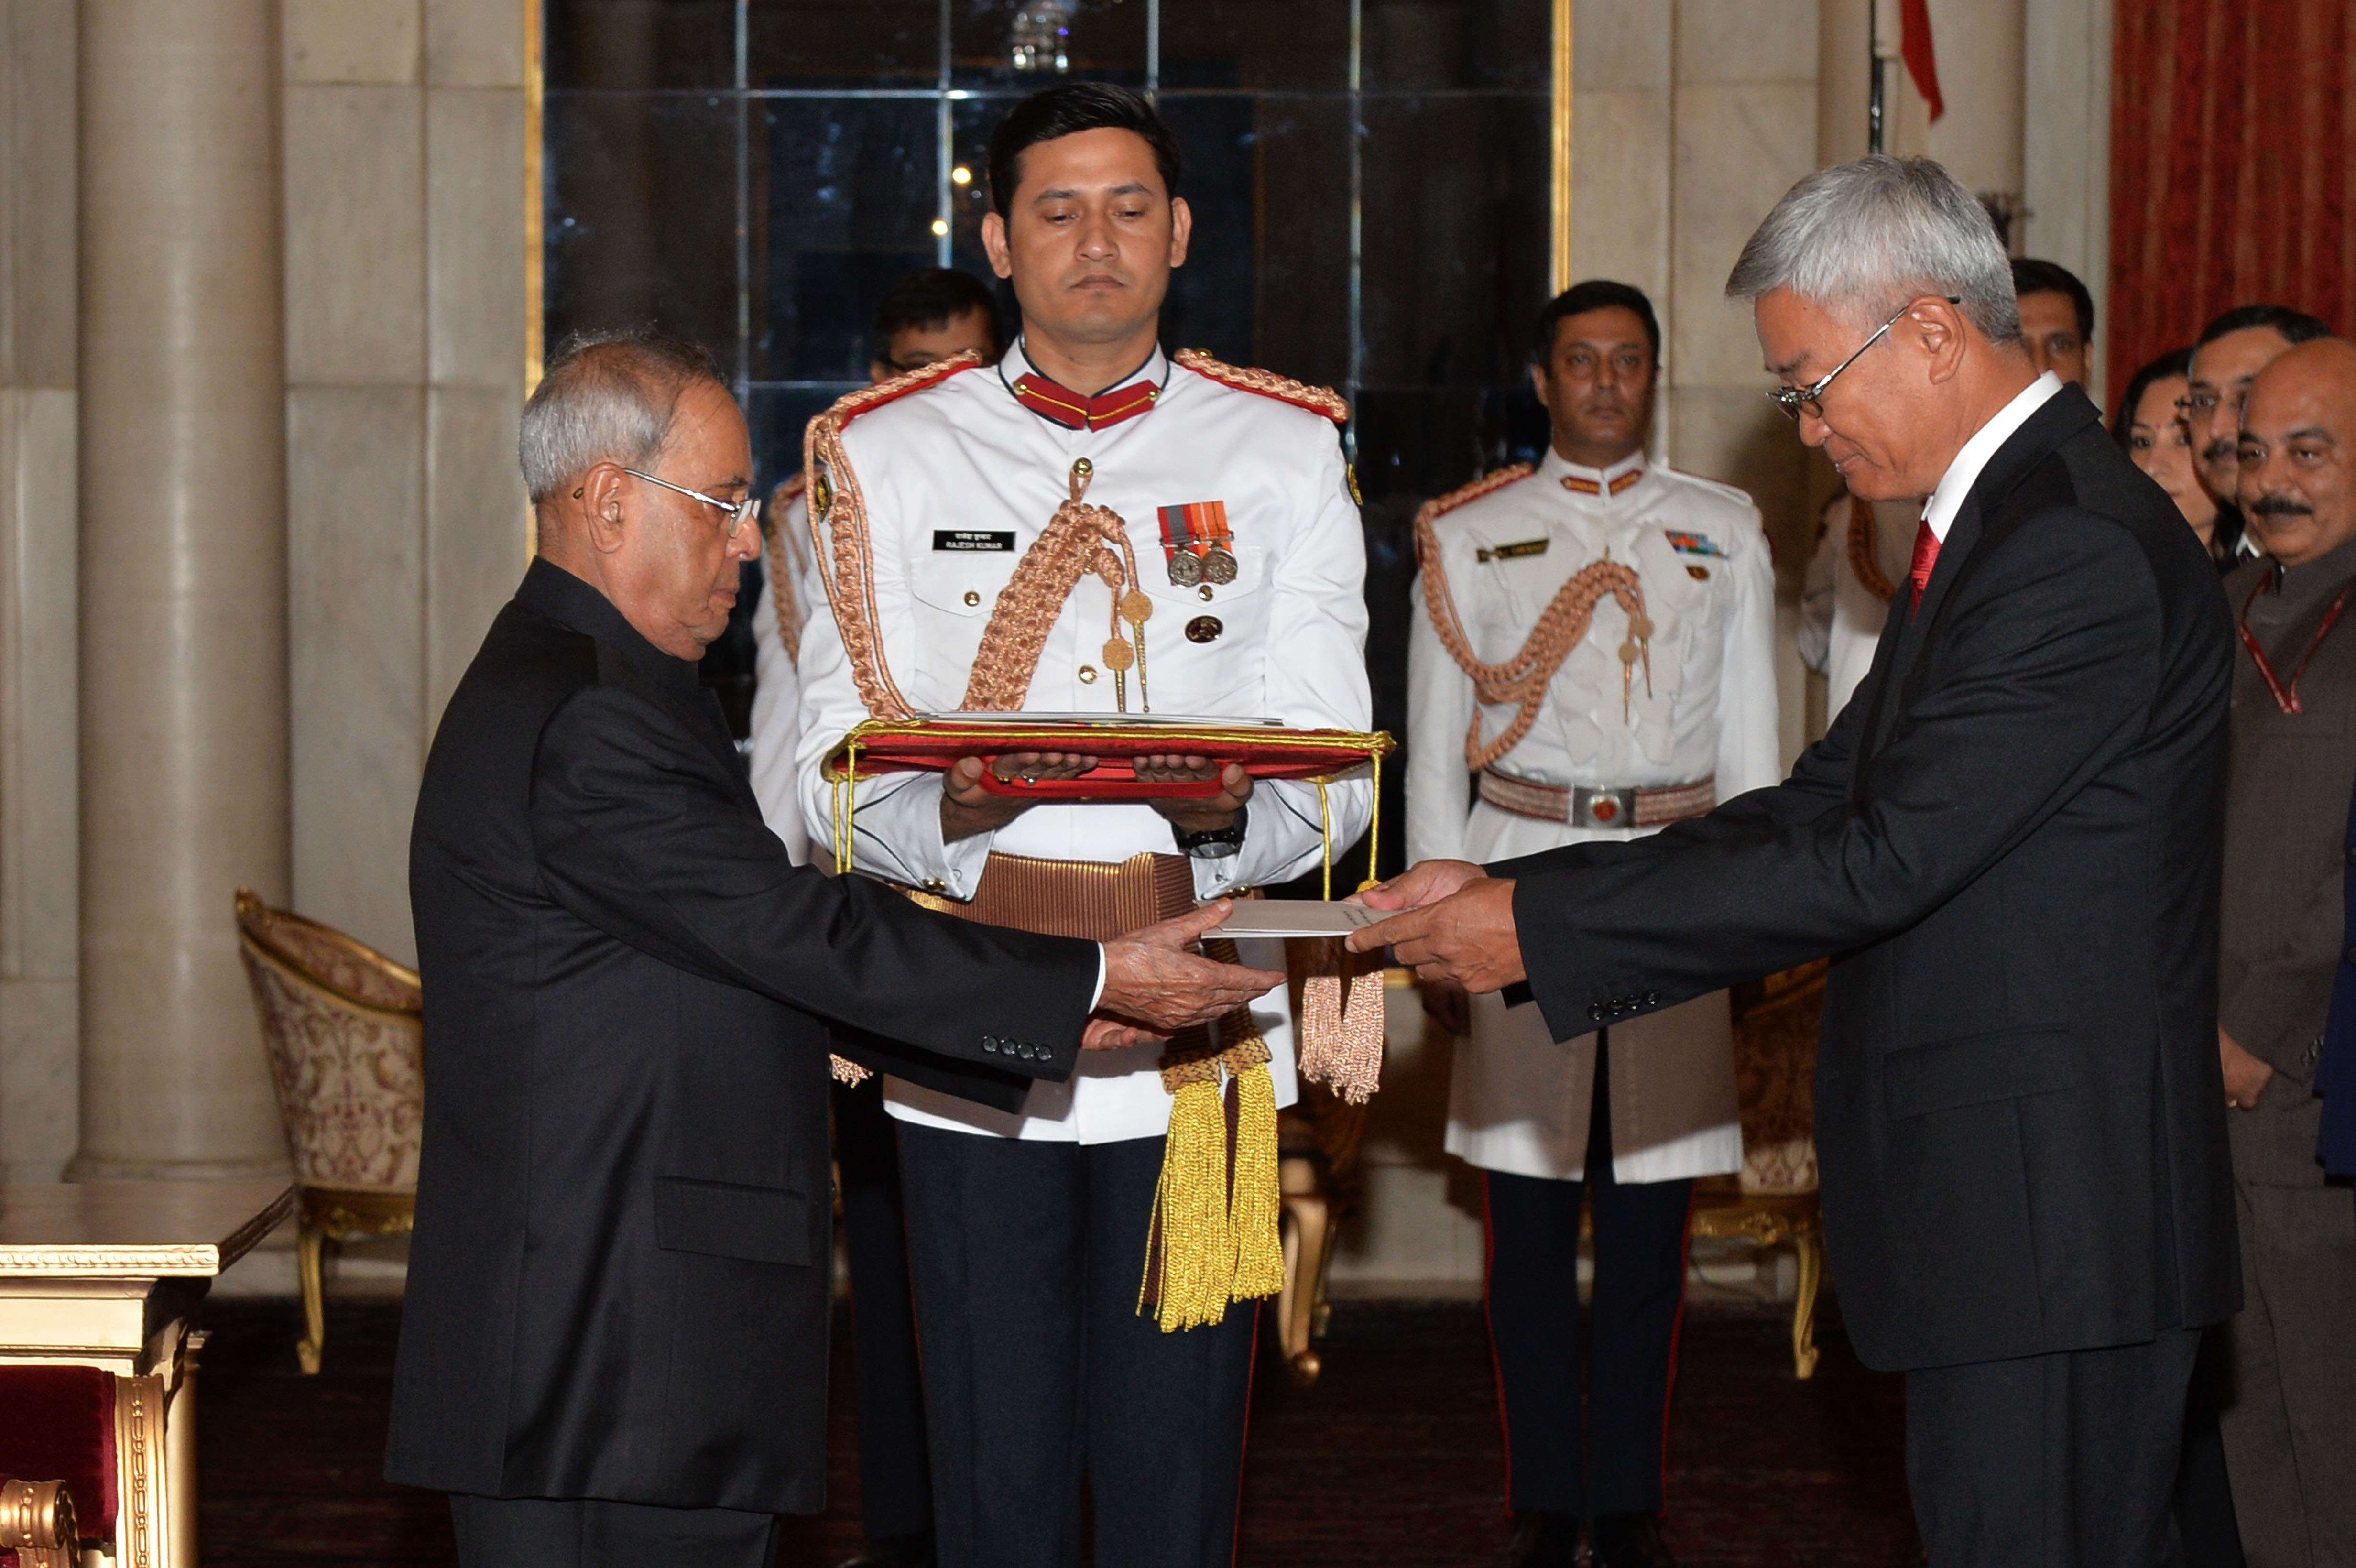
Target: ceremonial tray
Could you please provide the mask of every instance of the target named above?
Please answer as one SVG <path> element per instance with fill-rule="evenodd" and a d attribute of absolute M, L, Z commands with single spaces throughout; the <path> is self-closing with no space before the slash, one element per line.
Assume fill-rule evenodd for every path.
<path fill-rule="evenodd" d="M 994 770 L 984 771 L 981 786 L 992 794 L 1032 800 L 1124 801 L 1211 795 L 1219 790 L 1217 777 L 1177 783 L 1140 780 L 1127 763 L 1136 757 L 1172 753 L 1204 756 L 1220 764 L 1239 763 L 1255 778 L 1333 782 L 1373 764 L 1395 747 L 1387 733 L 1287 729 L 1273 720 L 1023 713 L 925 715 L 907 721 L 870 720 L 851 731 L 829 756 L 825 776 L 841 782 L 908 771 L 944 771 L 964 757 L 995 758 L 1017 753 L 1041 752 L 1095 757 L 1095 768 L 1072 779 L 1001 779 Z"/>

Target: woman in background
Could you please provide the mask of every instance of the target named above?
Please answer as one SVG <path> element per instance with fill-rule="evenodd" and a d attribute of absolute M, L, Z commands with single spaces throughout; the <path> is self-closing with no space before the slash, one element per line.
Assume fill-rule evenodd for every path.
<path fill-rule="evenodd" d="M 2239 560 L 2243 526 L 2237 511 L 2220 507 L 2201 483 L 2193 462 L 2189 432 L 2181 415 L 2180 401 L 2187 396 L 2191 349 L 2182 348 L 2161 357 L 2139 369 L 2129 382 L 2112 432 L 2136 466 L 2162 486 L 2209 550 L 2221 574 Z"/>

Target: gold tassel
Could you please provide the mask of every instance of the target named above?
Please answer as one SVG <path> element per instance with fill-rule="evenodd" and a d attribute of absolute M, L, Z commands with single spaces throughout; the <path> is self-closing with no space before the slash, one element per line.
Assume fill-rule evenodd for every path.
<path fill-rule="evenodd" d="M 1266 1061 L 1249 1067 L 1230 1081 L 1238 1095 L 1234 1141 L 1230 1227 L 1237 1252 L 1229 1299 L 1257 1299 L 1278 1294 L 1283 1284 L 1283 1256 L 1280 1228 L 1281 1203 L 1279 1178 L 1278 1116 L 1272 1076 Z"/>
<path fill-rule="evenodd" d="M 1229 1220 L 1226 1113 L 1215 1064 L 1205 1062 L 1213 1070 L 1179 1085 L 1173 1093 L 1170 1126 L 1150 1233 L 1146 1282 L 1141 1286 L 1140 1311 L 1144 1311 L 1147 1291 L 1158 1285 L 1154 1306 L 1159 1325 L 1164 1333 L 1219 1322 L 1224 1316 L 1234 1277 L 1235 1248 Z"/>

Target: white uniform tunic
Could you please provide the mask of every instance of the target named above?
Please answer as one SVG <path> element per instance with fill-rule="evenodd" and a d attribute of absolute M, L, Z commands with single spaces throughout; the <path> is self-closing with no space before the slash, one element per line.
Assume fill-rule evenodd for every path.
<path fill-rule="evenodd" d="M 1826 508 L 1821 539 L 1807 573 L 1797 643 L 1804 663 L 1827 676 L 1826 723 L 1838 715 L 1869 669 L 1888 615 L 1889 602 L 1859 578 L 1850 559 L 1851 497 L 1845 493 L 1837 495 Z M 1875 559 L 1886 585 L 1905 582 L 1922 507 L 1915 502 L 1874 502 Z"/>
<path fill-rule="evenodd" d="M 1128 671 L 1128 709 L 1171 715 L 1276 719 L 1291 727 L 1365 730 L 1372 709 L 1365 662 L 1364 542 L 1334 424 L 1308 408 L 1232 387 L 1155 354 L 1135 377 L 1162 387 L 1149 412 L 1097 430 L 1069 430 L 1021 404 L 1011 388 L 1030 368 L 1019 341 L 996 367 L 971 368 L 858 415 L 842 430 L 843 449 L 866 499 L 879 637 L 898 690 L 919 711 L 957 711 L 996 595 L 1066 498 L 1076 458 L 1094 465 L 1086 501 L 1120 515 L 1155 612 L 1145 627 L 1145 680 Z M 961 899 L 971 898 L 990 852 L 1101 863 L 1177 851 L 1169 821 L 1144 804 L 1037 805 L 998 832 L 943 843 L 939 775 L 910 773 L 857 786 L 855 869 Z M 1094 1143 L 1163 1135 L 1171 1102 L 1159 1079 L 1160 1046 L 1087 1053 L 1070 1083 L 1033 1084 L 1022 1115 L 1001 1114 L 891 1079 L 886 1100 L 902 1119 L 1003 1136 Z M 1254 791 L 1239 854 L 1193 861 L 1198 896 L 1286 880 L 1319 868 L 1323 844 L 1318 791 L 1311 784 L 1260 782 Z M 832 787 L 820 772 L 827 754 L 867 715 L 832 617 L 818 613 L 804 633 L 800 670 L 806 710 L 798 768 L 805 812 L 815 841 L 831 843 Z M 1103 660 L 1112 602 L 1102 581 L 1084 575 L 1049 633 L 1024 705 L 1033 711 L 1117 712 L 1115 680 Z M 1237 574 L 1210 597 L 1169 581 L 1158 508 L 1224 501 Z M 1295 1099 L 1292 1033 L 1281 987 L 1255 1005 L 1280 1105 Z M 1366 831 L 1371 790 L 1363 779 L 1329 786 L 1336 853 Z M 1245 944 L 1245 962 L 1282 969 L 1280 945 Z M 1190 640 L 1188 624 L 1206 615 L 1219 624 L 1210 641 Z"/>
<path fill-rule="evenodd" d="M 1433 527 L 1459 618 L 1480 662 L 1499 663 L 1517 651 L 1562 583 L 1604 555 L 1637 570 L 1651 621 L 1649 688 L 1641 661 L 1624 688 L 1618 649 L 1628 635 L 1628 615 L 1610 595 L 1597 602 L 1587 635 L 1561 663 L 1530 732 L 1494 765 L 1515 776 L 1558 786 L 1663 787 L 1714 777 L 1719 801 L 1779 779 L 1772 563 L 1757 510 L 1741 492 L 1630 458 L 1604 473 L 1576 466 L 1550 450 L 1533 474 L 1438 516 Z M 1575 1179 L 1582 1174 L 1595 1036 L 1555 1043 L 1535 1005 L 1509 1009 L 1494 996 L 1474 998 L 1472 1039 L 1456 1051 L 1446 1147 L 1477 1167 L 1535 1177 Z M 1742 1146 L 1733 1110 L 1730 1019 L 1722 991 L 1612 1028 L 1615 1178 L 1623 1182 L 1656 1181 L 1739 1170 Z M 1408 857 L 1494 861 L 1586 840 L 1632 838 L 1651 829 L 1589 829 L 1507 812 L 1472 796 L 1463 741 L 1477 705 L 1473 683 L 1439 640 L 1418 586 L 1409 647 Z M 1698 1099 L 1720 1106 L 1708 1125 L 1648 1128 L 1640 1103 L 1648 1072 L 1685 1062 L 1723 1087 Z M 1501 704 L 1481 708 L 1483 740 L 1501 734 L 1517 710 Z M 1568 489 L 1565 479 L 1583 481 L 1595 495 Z"/>
<path fill-rule="evenodd" d="M 808 577 L 809 551 L 806 502 L 798 491 L 776 516 L 765 511 L 762 526 L 774 541 L 763 555 L 767 577 L 752 615 L 752 631 L 756 645 L 756 686 L 751 719 L 751 781 L 766 823 L 786 846 L 794 864 L 809 863 L 811 840 L 797 787 L 795 766 L 803 718 L 798 668 L 779 634 L 776 604 L 780 595 L 790 595 L 799 611 L 798 624 L 808 627 L 814 597 L 823 608 L 823 589 Z M 776 571 L 781 545 L 787 571 Z"/>

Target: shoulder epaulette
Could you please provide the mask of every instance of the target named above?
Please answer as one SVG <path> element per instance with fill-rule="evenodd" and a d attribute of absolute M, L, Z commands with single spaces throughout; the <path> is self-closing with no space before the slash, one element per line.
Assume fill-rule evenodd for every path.
<path fill-rule="evenodd" d="M 1686 482 L 1704 490 L 1714 493 L 1744 507 L 1756 509 L 1757 503 L 1750 494 L 1733 485 L 1663 465 L 1655 468 L 1655 472 Z"/>
<path fill-rule="evenodd" d="M 1536 471 L 1533 464 L 1523 463 L 1501 468 L 1444 495 L 1427 501 L 1416 515 L 1417 527 L 1425 527 L 1439 517 L 1529 476 Z"/>
<path fill-rule="evenodd" d="M 927 364 L 850 393 L 838 400 L 812 421 L 813 427 L 821 421 L 829 421 L 837 432 L 858 416 L 937 385 L 963 371 L 978 367 L 983 362 L 978 351 L 969 350 Z"/>
<path fill-rule="evenodd" d="M 1347 402 L 1331 389 L 1301 382 L 1265 369 L 1230 366 L 1198 349 L 1181 349 L 1173 357 L 1173 363 L 1230 388 L 1267 397 L 1300 407 L 1338 424 L 1346 424 L 1351 416 Z"/>

